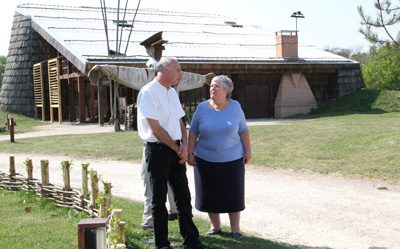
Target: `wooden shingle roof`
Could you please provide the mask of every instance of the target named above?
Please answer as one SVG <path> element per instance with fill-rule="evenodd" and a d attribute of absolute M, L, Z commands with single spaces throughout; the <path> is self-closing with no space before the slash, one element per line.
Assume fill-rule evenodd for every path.
<path fill-rule="evenodd" d="M 205 63 L 209 62 L 226 63 L 285 63 L 285 58 L 276 55 L 275 40 L 275 34 L 255 26 L 242 24 L 239 19 L 220 15 L 166 11 L 151 9 L 139 9 L 134 22 L 131 36 L 129 33 L 136 10 L 132 9 L 127 11 L 125 21 L 122 23 L 123 14 L 121 10 L 119 20 L 121 25 L 117 26 L 118 14 L 117 9 L 107 8 L 109 50 L 117 50 L 117 29 L 119 33 L 118 37 L 121 53 L 127 55 L 123 57 L 109 56 L 102 12 L 100 7 L 73 7 L 50 5 L 24 4 L 18 6 L 17 12 L 31 18 L 33 28 L 46 40 L 79 69 L 83 73 L 87 72 L 86 63 L 106 60 L 141 61 L 147 60 L 148 56 L 144 48 L 139 43 L 158 31 L 163 31 L 163 38 L 169 41 L 163 56 L 175 56 L 182 62 L 195 62 Z M 298 63 L 326 63 L 351 62 L 349 59 L 299 43 L 299 58 Z M 130 43 L 126 49 L 128 39 Z"/>

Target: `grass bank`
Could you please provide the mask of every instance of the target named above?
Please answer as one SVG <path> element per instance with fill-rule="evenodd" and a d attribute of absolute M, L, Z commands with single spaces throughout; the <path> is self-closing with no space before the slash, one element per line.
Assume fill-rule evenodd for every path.
<path fill-rule="evenodd" d="M 14 131 L 17 135 L 17 133 L 24 133 L 34 131 L 34 127 L 38 126 L 49 125 L 50 125 L 50 123 L 45 121 L 40 121 L 33 118 L 27 117 L 23 115 L 16 114 L 7 112 L 3 110 L 0 110 L 0 128 L 6 128 L 7 115 L 9 115 L 11 119 L 12 117 L 17 125 L 14 127 Z M 0 135 L 10 134 L 9 133 L 7 129 L 3 130 L 4 129 L 0 129 Z"/>
<path fill-rule="evenodd" d="M 267 167 L 302 170 L 309 170 L 320 173 L 334 173 L 349 176 L 370 178 L 381 181 L 387 181 L 391 183 L 399 183 L 400 177 L 399 156 L 398 152 L 400 148 L 400 113 L 385 113 L 381 114 L 351 114 L 339 116 L 325 117 L 287 122 L 285 125 L 277 126 L 250 127 L 253 155 L 252 164 Z"/>

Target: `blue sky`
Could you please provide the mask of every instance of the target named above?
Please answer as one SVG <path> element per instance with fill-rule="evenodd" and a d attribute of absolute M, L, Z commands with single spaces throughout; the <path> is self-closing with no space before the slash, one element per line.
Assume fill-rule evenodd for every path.
<path fill-rule="evenodd" d="M 296 19 L 290 17 L 293 12 L 301 11 L 306 18 L 298 20 L 299 42 L 322 49 L 329 47 L 355 48 L 360 47 L 364 51 L 368 49 L 370 44 L 358 31 L 361 19 L 357 11 L 357 6 L 362 5 L 369 14 L 374 15 L 375 11 L 373 4 L 376 0 L 337 0 L 333 1 L 315 0 L 247 0 L 243 1 L 233 0 L 204 0 L 200 1 L 184 0 L 141 0 L 140 8 L 156 8 L 162 10 L 169 10 L 212 13 L 237 18 L 244 24 L 251 24 L 260 26 L 264 29 L 273 32 L 281 30 L 295 30 L 296 26 Z M 10 0 L 2 2 L 0 13 L 1 23 L 0 31 L 2 35 L 0 39 L 0 55 L 7 55 L 13 17 L 17 5 L 25 3 L 36 3 L 40 4 L 82 6 L 100 6 L 100 0 L 69 0 L 64 2 L 51 0 L 28 0 L 24 1 L 18 0 Z M 132 0 L 128 1 L 128 8 L 136 8 L 139 0 Z M 107 6 L 116 6 L 118 2 L 117 0 L 106 0 Z M 121 6 L 125 6 L 126 0 L 120 0 Z"/>

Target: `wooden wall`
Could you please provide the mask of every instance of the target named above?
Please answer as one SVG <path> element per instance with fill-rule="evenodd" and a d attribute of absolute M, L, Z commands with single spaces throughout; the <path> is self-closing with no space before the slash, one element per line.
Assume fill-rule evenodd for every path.
<path fill-rule="evenodd" d="M 232 94 L 232 98 L 239 101 L 246 115 L 250 118 L 263 118 L 274 117 L 274 105 L 281 78 L 284 73 L 300 73 L 304 74 L 316 99 L 319 106 L 329 102 L 336 98 L 346 95 L 359 89 L 365 87 L 361 72 L 360 65 L 356 63 L 332 64 L 298 64 L 294 63 L 290 64 L 187 64 L 183 62 L 181 65 L 183 71 L 205 74 L 211 72 L 213 72 L 218 75 L 222 74 L 230 77 L 234 83 L 234 90 Z M 197 91 L 196 100 L 191 102 L 198 102 L 199 99 L 209 99 L 208 89 L 205 85 L 201 90 L 194 90 L 180 93 L 181 97 L 188 103 L 193 95 L 193 91 Z M 259 92 L 267 93 L 268 105 L 265 104 Z M 245 91 L 253 91 L 249 100 L 249 95 Z M 262 109 L 267 107 L 267 111 Z"/>

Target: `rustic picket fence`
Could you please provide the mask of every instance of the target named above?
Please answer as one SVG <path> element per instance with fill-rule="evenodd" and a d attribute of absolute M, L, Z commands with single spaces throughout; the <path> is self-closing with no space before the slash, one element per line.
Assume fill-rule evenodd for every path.
<path fill-rule="evenodd" d="M 104 187 L 101 193 L 99 189 L 99 183 L 100 179 L 96 171 L 92 170 L 88 170 L 89 163 L 82 165 L 82 190 L 72 189 L 70 183 L 70 177 L 71 161 L 62 161 L 61 166 L 64 186 L 62 187 L 49 183 L 49 160 L 41 160 L 41 181 L 37 179 L 33 178 L 33 165 L 31 159 L 27 159 L 24 163 L 26 165 L 27 177 L 25 177 L 15 171 L 15 157 L 10 155 L 10 161 L 9 174 L 0 171 L 0 188 L 6 189 L 10 191 L 16 191 L 21 190 L 27 192 L 34 192 L 40 198 L 46 198 L 54 202 L 56 206 L 61 207 L 72 208 L 76 213 L 85 212 L 89 214 L 91 218 L 109 218 L 110 223 L 107 231 L 108 237 L 113 239 L 108 241 L 108 248 L 124 248 L 125 244 L 125 229 L 126 223 L 121 221 L 122 209 L 114 209 L 110 213 L 111 199 L 111 182 L 103 182 Z M 89 176 L 90 174 L 91 190 L 89 193 Z"/>

